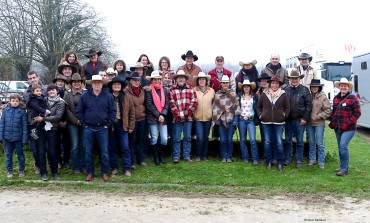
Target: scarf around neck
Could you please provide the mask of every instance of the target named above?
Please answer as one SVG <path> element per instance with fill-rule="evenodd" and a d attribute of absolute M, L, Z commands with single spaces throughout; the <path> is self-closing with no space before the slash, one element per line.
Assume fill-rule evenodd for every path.
<path fill-rule="evenodd" d="M 152 97 L 153 97 L 154 104 L 159 112 L 161 113 L 164 107 L 165 101 L 164 91 L 162 85 L 162 83 L 158 83 L 160 84 L 150 84 L 151 89 L 152 93 Z M 159 98 L 159 96 L 156 91 L 156 90 L 160 90 L 160 92 L 161 96 Z"/>
<path fill-rule="evenodd" d="M 132 92 L 138 97 L 139 97 L 141 90 L 140 86 L 138 87 L 134 87 L 132 84 L 131 86 Z"/>

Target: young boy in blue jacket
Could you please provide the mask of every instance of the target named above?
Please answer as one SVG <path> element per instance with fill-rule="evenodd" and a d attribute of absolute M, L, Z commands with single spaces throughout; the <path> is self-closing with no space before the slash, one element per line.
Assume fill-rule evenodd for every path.
<path fill-rule="evenodd" d="M 18 94 L 14 94 L 10 96 L 10 101 L 8 106 L 3 110 L 0 123 L 0 142 L 4 142 L 2 141 L 5 140 L 5 151 L 6 161 L 7 177 L 12 179 L 13 175 L 13 155 L 15 149 L 18 157 L 19 167 L 19 177 L 23 177 L 25 174 L 25 158 L 22 146 L 26 144 L 28 139 L 27 136 L 27 117 L 26 110 L 20 104 L 21 98 Z"/>

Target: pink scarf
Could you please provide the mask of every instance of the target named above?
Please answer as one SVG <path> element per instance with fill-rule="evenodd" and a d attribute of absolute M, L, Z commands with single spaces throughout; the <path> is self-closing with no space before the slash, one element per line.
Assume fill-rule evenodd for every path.
<path fill-rule="evenodd" d="M 164 107 L 165 101 L 164 91 L 162 85 L 162 83 L 158 84 L 151 84 L 150 86 L 152 91 L 152 95 L 154 103 L 154 104 L 159 112 L 161 113 Z M 157 89 L 161 89 L 160 90 L 161 97 L 159 99 L 159 96 L 156 91 Z"/>

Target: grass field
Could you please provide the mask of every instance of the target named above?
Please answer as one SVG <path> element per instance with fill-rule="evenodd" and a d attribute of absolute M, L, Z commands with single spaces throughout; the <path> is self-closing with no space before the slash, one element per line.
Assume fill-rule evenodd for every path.
<path fill-rule="evenodd" d="M 335 176 L 334 169 L 339 168 L 339 158 L 336 145 L 336 140 L 333 130 L 326 128 L 325 135 L 325 142 L 327 153 L 327 158 L 325 169 L 319 169 L 317 165 L 309 166 L 305 163 L 303 168 L 297 169 L 293 164 L 284 168 L 283 172 L 278 172 L 276 167 L 268 171 L 264 165 L 254 166 L 250 163 L 244 163 L 236 156 L 234 163 L 221 163 L 216 156 L 207 161 L 190 163 L 182 162 L 175 164 L 171 162 L 156 167 L 149 157 L 147 161 L 148 166 L 139 166 L 130 177 L 123 176 L 122 172 L 110 179 L 109 183 L 103 183 L 98 173 L 100 168 L 96 166 L 95 180 L 91 183 L 86 183 L 84 174 L 76 175 L 67 169 L 61 169 L 62 182 L 50 181 L 46 183 L 40 181 L 40 176 L 33 174 L 33 159 L 30 151 L 26 150 L 26 177 L 20 178 L 16 175 L 9 181 L 6 176 L 4 152 L 0 152 L 0 187 L 5 188 L 13 187 L 21 189 L 26 189 L 30 187 L 37 187 L 61 190 L 104 190 L 108 191 L 125 190 L 145 190 L 178 191 L 183 192 L 228 194 L 232 193 L 239 194 L 284 195 L 299 194 L 324 196 L 328 195 L 337 196 L 350 196 L 360 198 L 370 198 L 370 147 L 368 141 L 356 135 L 351 142 L 349 147 L 350 153 L 350 167 L 349 174 L 344 177 Z M 17 160 L 14 156 L 15 169 L 17 167 Z M 214 150 L 219 148 L 209 148 Z M 166 161 L 170 161 L 168 156 Z"/>

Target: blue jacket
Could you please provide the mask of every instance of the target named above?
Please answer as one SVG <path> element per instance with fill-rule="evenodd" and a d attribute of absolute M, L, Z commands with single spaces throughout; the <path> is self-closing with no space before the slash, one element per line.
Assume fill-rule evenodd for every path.
<path fill-rule="evenodd" d="M 90 127 L 95 129 L 99 129 L 111 126 L 116 117 L 116 109 L 114 99 L 112 95 L 108 91 L 102 90 L 98 96 L 94 94 L 92 89 L 90 89 L 80 97 L 77 108 L 76 115 L 78 119 L 81 123 L 83 127 Z"/>
<path fill-rule="evenodd" d="M 21 140 L 23 144 L 26 144 L 28 139 L 27 124 L 28 126 L 27 119 L 27 115 L 25 110 L 20 104 L 19 106 L 14 108 L 10 105 L 9 105 L 3 110 L 0 123 L 0 141 L 7 140 L 11 142 L 17 141 Z"/>

